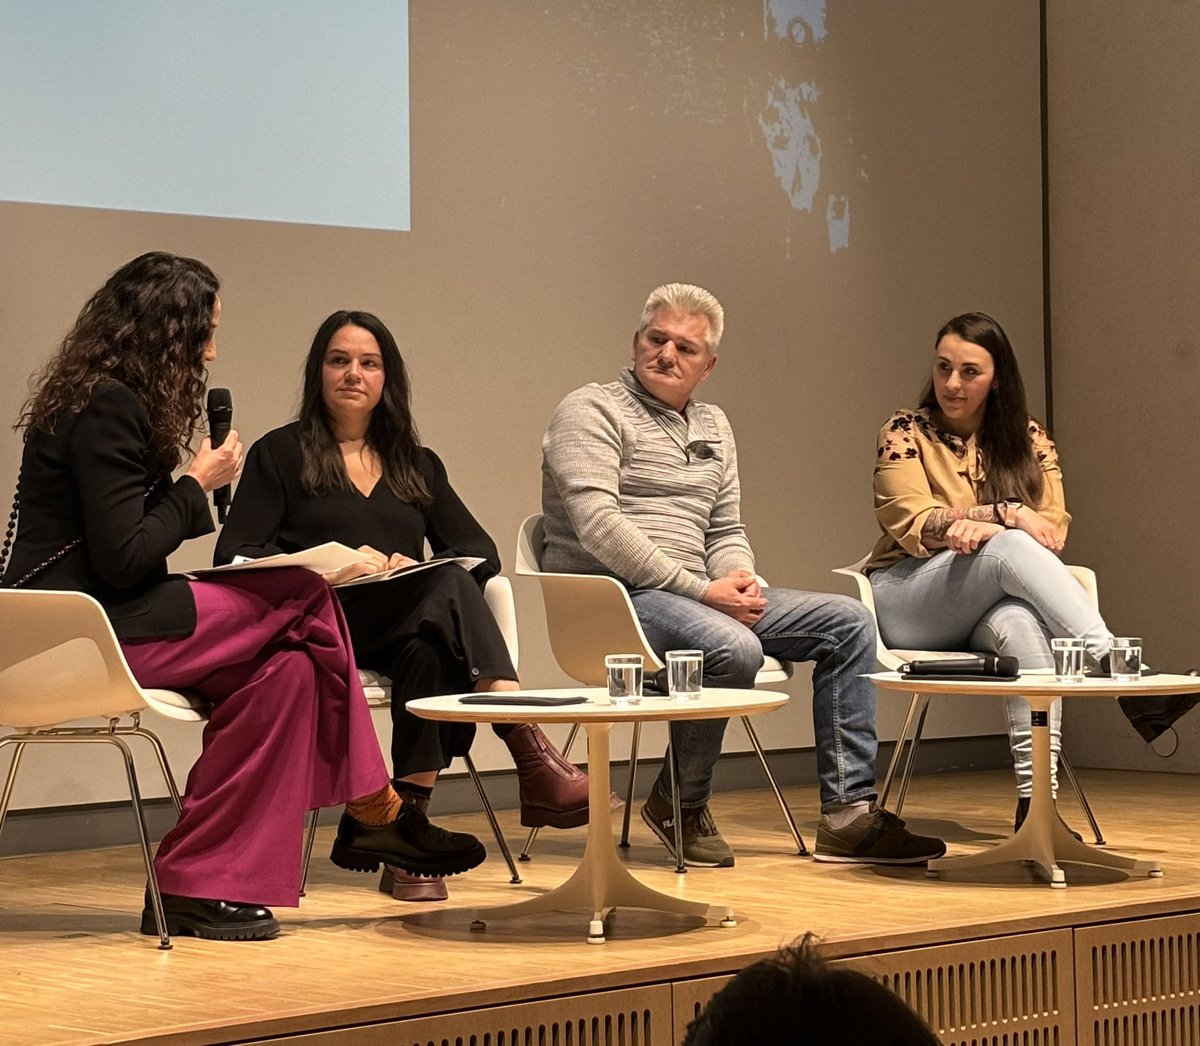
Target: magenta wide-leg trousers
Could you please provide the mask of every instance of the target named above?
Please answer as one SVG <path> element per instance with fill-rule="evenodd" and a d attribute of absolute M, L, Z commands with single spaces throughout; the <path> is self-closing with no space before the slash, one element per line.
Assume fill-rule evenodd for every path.
<path fill-rule="evenodd" d="M 296 906 L 299 902 L 304 817 L 308 809 L 335 805 L 376 792 L 390 782 L 358 676 L 341 607 L 328 585 L 316 574 L 301 568 L 230 573 L 217 580 L 191 582 L 197 608 L 197 627 L 190 636 L 125 642 L 122 649 L 141 686 L 189 690 L 213 705 L 204 733 L 203 749 L 188 778 L 181 817 L 159 846 L 155 864 L 161 890 L 172 894 L 263 905 Z"/>

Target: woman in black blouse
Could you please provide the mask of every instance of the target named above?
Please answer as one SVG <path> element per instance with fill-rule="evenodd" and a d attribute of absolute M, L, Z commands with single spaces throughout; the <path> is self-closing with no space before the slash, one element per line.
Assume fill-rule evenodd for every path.
<path fill-rule="evenodd" d="M 481 585 L 501 570 L 495 545 L 452 489 L 440 458 L 420 444 L 411 414 L 408 374 L 391 332 L 373 313 L 340 311 L 327 318 L 316 333 L 305 366 L 302 400 L 297 421 L 269 433 L 253 445 L 216 553 L 217 562 L 300 550 L 333 540 L 363 551 L 363 560 L 328 578 L 334 584 L 422 560 L 426 541 L 436 558 L 476 557 L 485 560 L 470 573 L 453 564 L 339 590 L 358 664 L 385 672 L 393 679 L 393 779 L 398 792 L 418 803 L 427 804 L 439 771 L 470 748 L 474 726 L 431 722 L 409 714 L 404 703 L 411 698 L 471 690 L 515 690 L 517 675 L 496 622 L 482 596 Z M 573 827 L 587 822 L 587 780 L 577 768 L 561 758 L 535 725 L 494 727 L 512 752 L 518 771 L 523 825 Z M 386 867 L 380 889 L 402 900 L 444 899 L 444 882 L 410 876 Z"/>

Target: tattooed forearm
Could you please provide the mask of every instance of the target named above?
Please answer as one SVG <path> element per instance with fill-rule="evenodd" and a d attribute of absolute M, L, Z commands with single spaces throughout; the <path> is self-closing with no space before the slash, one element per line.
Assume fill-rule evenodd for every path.
<path fill-rule="evenodd" d="M 922 529 L 922 540 L 928 546 L 931 542 L 939 545 L 944 543 L 946 532 L 953 523 L 961 519 L 969 519 L 982 522 L 999 523 L 995 508 L 991 503 L 966 509 L 958 508 L 939 508 L 931 511 Z"/>

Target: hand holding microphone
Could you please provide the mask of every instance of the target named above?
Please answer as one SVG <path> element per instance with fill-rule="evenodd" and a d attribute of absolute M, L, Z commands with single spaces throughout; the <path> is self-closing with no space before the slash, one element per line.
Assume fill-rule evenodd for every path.
<path fill-rule="evenodd" d="M 204 491 L 213 493 L 219 521 L 223 523 L 230 500 L 230 484 L 241 473 L 243 448 L 236 431 L 231 428 L 232 406 L 230 390 L 216 388 L 209 391 L 207 405 L 210 436 L 202 441 L 188 472 L 201 486 Z"/>

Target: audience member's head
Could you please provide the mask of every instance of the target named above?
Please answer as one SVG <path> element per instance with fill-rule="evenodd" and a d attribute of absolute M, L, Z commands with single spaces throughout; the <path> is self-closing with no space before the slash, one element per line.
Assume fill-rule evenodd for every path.
<path fill-rule="evenodd" d="M 745 968 L 711 999 L 704 1011 L 689 1026 L 683 1046 L 784 1046 L 938 1046 L 939 1041 L 919 1017 L 894 993 L 864 974 L 848 968 L 829 966 L 817 956 L 811 935 L 800 944 L 782 949 L 774 956 Z"/>

